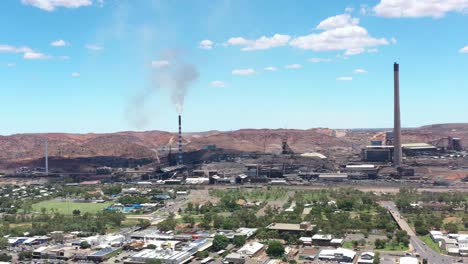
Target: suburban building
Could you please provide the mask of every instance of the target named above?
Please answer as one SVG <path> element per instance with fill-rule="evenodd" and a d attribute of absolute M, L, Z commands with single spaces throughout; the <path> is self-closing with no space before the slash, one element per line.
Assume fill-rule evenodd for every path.
<path fill-rule="evenodd" d="M 375 254 L 372 252 L 363 252 L 359 257 L 357 263 L 358 264 L 372 264 L 374 261 Z"/>
<path fill-rule="evenodd" d="M 270 230 L 275 230 L 279 232 L 280 233 L 294 233 L 307 232 L 311 232 L 315 226 L 316 225 L 311 225 L 310 222 L 302 222 L 301 224 L 297 224 L 279 223 L 273 223 L 266 227 Z"/>
<path fill-rule="evenodd" d="M 419 262 L 417 258 L 415 257 L 401 257 L 399 261 L 399 264 L 419 264 Z"/>
<path fill-rule="evenodd" d="M 330 246 L 332 238 L 332 235 L 328 234 L 316 234 L 312 236 L 312 244 L 318 246 Z"/>
<path fill-rule="evenodd" d="M 212 246 L 212 241 L 207 239 L 201 239 L 186 244 L 185 246 L 181 246 L 180 249 L 175 250 L 170 247 L 159 247 L 155 249 L 146 249 L 136 253 L 130 257 L 130 260 L 124 262 L 130 264 L 135 264 L 144 263 L 148 260 L 153 259 L 160 260 L 162 264 L 177 264 L 184 263 L 188 261 L 193 258 L 196 253 L 207 249 Z"/>
<path fill-rule="evenodd" d="M 325 249 L 320 252 L 318 256 L 319 260 L 333 261 L 341 263 L 353 263 L 356 256 L 356 252 L 352 250 L 343 248 L 339 248 L 335 249 Z"/>
<path fill-rule="evenodd" d="M 97 262 L 101 262 L 106 260 L 115 255 L 118 255 L 121 250 L 121 248 L 113 247 L 108 247 L 93 253 L 89 255 L 87 259 L 93 261 Z"/>
<path fill-rule="evenodd" d="M 224 263 L 233 264 L 243 264 L 246 262 L 246 258 L 244 255 L 237 253 L 229 253 L 224 259 Z"/>
<path fill-rule="evenodd" d="M 264 244 L 256 242 L 251 242 L 246 244 L 236 252 L 250 257 L 257 255 L 260 251 L 262 251 L 264 247 Z"/>

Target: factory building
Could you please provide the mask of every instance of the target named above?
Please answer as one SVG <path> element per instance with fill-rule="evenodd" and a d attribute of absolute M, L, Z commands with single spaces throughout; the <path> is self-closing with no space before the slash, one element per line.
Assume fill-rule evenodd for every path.
<path fill-rule="evenodd" d="M 368 146 L 362 150 L 361 155 L 362 160 L 368 162 L 380 162 L 384 163 L 388 162 L 392 162 L 393 158 L 393 146 L 381 145 L 370 145 L 372 146 Z"/>
<path fill-rule="evenodd" d="M 368 162 L 384 163 L 393 161 L 394 145 L 371 145 L 365 147 L 361 152 L 361 160 Z M 426 143 L 407 143 L 402 145 L 402 149 L 403 153 L 407 156 L 424 155 L 434 155 L 438 154 L 439 150 L 438 148 L 430 144 Z"/>

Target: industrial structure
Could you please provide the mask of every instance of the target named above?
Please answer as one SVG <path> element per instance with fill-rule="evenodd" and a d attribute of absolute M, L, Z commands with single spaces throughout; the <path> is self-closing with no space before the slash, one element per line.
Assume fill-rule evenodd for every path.
<path fill-rule="evenodd" d="M 178 165 L 182 165 L 183 163 L 183 157 L 182 140 L 182 132 L 181 115 L 178 115 L 178 123 L 179 127 L 178 138 L 178 156 L 177 163 Z"/>
<path fill-rule="evenodd" d="M 401 128 L 400 105 L 400 98 L 399 75 L 399 64 L 394 63 L 394 144 L 393 163 L 395 167 L 400 167 L 402 164 L 402 156 L 401 135 Z"/>
<path fill-rule="evenodd" d="M 46 140 L 45 143 L 45 174 L 47 175 L 49 174 L 48 159 L 48 140 Z"/>

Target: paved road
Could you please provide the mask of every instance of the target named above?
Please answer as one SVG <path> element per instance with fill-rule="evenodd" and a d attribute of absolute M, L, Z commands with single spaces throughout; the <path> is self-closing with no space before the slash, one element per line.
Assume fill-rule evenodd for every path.
<path fill-rule="evenodd" d="M 421 259 L 427 258 L 429 264 L 446 264 L 459 263 L 456 261 L 460 260 L 460 257 L 453 257 L 442 255 L 434 251 L 429 247 L 420 239 L 419 239 L 415 233 L 406 221 L 400 214 L 394 202 L 389 201 L 385 201 L 380 204 L 384 207 L 390 212 L 395 220 L 402 230 L 406 231 L 410 237 L 410 242 L 412 247 L 415 252 L 419 254 Z"/>

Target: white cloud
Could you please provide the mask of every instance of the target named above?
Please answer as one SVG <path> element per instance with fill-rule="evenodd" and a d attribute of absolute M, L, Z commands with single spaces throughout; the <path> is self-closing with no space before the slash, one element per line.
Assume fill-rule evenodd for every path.
<path fill-rule="evenodd" d="M 279 70 L 275 67 L 271 66 L 267 67 L 265 67 L 264 70 L 269 71 L 275 71 Z"/>
<path fill-rule="evenodd" d="M 0 53 L 4 52 L 5 53 L 23 53 L 23 58 L 28 60 L 41 59 L 48 59 L 52 58 L 51 56 L 43 54 L 44 53 L 37 52 L 30 48 L 25 46 L 19 47 L 12 46 L 10 45 L 6 45 L 0 44 Z"/>
<path fill-rule="evenodd" d="M 207 40 L 202 40 L 199 44 L 199 48 L 209 50 L 213 48 L 214 42 L 210 40 L 205 39 Z"/>
<path fill-rule="evenodd" d="M 291 65 L 286 65 L 285 68 L 288 69 L 298 69 L 304 67 L 300 64 L 289 64 Z"/>
<path fill-rule="evenodd" d="M 370 53 L 377 53 L 380 51 L 376 48 L 371 48 L 373 49 L 368 49 L 367 52 Z"/>
<path fill-rule="evenodd" d="M 346 7 L 345 10 L 346 13 L 350 13 L 354 12 L 354 8 L 352 7 Z"/>
<path fill-rule="evenodd" d="M 59 56 L 58 58 L 62 60 L 66 60 L 70 59 L 70 57 L 65 55 L 63 56 Z"/>
<path fill-rule="evenodd" d="M 249 40 L 246 39 L 242 37 L 232 37 L 234 38 L 230 38 L 225 44 L 226 45 L 247 45 L 249 44 Z"/>
<path fill-rule="evenodd" d="M 331 59 L 327 58 L 317 58 L 316 57 L 308 59 L 309 62 L 316 63 L 324 62 L 328 62 L 332 61 Z"/>
<path fill-rule="evenodd" d="M 397 39 L 394 37 L 393 36 L 390 40 L 392 44 L 396 44 L 397 43 Z"/>
<path fill-rule="evenodd" d="M 333 29 L 340 28 L 351 25 L 357 25 L 359 24 L 359 20 L 358 18 L 354 18 L 349 14 L 340 14 L 342 15 L 337 15 L 326 19 L 319 23 L 319 25 L 315 28 L 323 30 L 329 30 Z"/>
<path fill-rule="evenodd" d="M 220 88 L 226 87 L 226 83 L 222 82 L 224 81 L 215 80 L 217 81 L 212 81 L 210 84 L 211 87 Z"/>
<path fill-rule="evenodd" d="M 23 58 L 28 60 L 32 60 L 47 59 L 51 58 L 51 57 L 42 53 L 38 52 L 31 51 L 29 52 L 24 53 Z"/>
<path fill-rule="evenodd" d="M 103 47 L 93 44 L 86 44 L 85 47 L 86 48 L 90 50 L 99 51 L 103 49 Z"/>
<path fill-rule="evenodd" d="M 49 45 L 58 47 L 61 46 L 67 46 L 70 44 L 65 41 L 60 39 L 60 40 L 55 41 L 51 42 L 51 44 Z"/>
<path fill-rule="evenodd" d="M 232 74 L 235 75 L 252 75 L 256 73 L 257 72 L 253 69 L 249 68 L 247 69 L 238 69 L 232 70 Z"/>
<path fill-rule="evenodd" d="M 170 62 L 166 60 L 159 60 L 155 61 L 152 61 L 151 64 L 153 67 L 158 68 L 162 68 L 166 67 L 170 65 Z"/>
<path fill-rule="evenodd" d="M 323 32 L 300 36 L 291 40 L 290 45 L 297 48 L 301 49 L 317 51 L 346 51 L 347 55 L 353 55 L 361 53 L 367 48 L 383 45 L 388 45 L 389 41 L 384 38 L 375 38 L 370 35 L 366 29 L 359 25 L 359 19 L 353 18 L 348 13 L 324 19 L 316 28 L 324 31 Z"/>
<path fill-rule="evenodd" d="M 250 40 L 240 37 L 230 38 L 224 45 L 234 45 L 245 46 L 240 50 L 245 51 L 264 50 L 276 47 L 283 46 L 287 45 L 291 37 L 287 35 L 276 34 L 270 37 L 263 36 L 255 40 Z"/>
<path fill-rule="evenodd" d="M 464 47 L 459 50 L 460 53 L 468 53 L 468 45 Z"/>
<path fill-rule="evenodd" d="M 92 1 L 90 0 L 21 0 L 22 3 L 26 5 L 30 5 L 41 9 L 47 11 L 54 11 L 57 7 L 72 8 L 77 8 L 83 6 L 87 6 L 92 5 Z"/>
<path fill-rule="evenodd" d="M 79 77 L 80 75 L 80 73 L 76 72 L 74 72 L 70 75 L 73 77 Z"/>
<path fill-rule="evenodd" d="M 366 5 L 361 5 L 360 8 L 359 13 L 364 16 L 369 14 L 371 12 L 369 7 Z"/>
<path fill-rule="evenodd" d="M 355 69 L 353 72 L 356 74 L 361 74 L 368 73 L 368 71 L 363 69 Z"/>
<path fill-rule="evenodd" d="M 7 67 L 13 67 L 17 65 L 14 63 L 7 63 Z"/>
<path fill-rule="evenodd" d="M 32 52 L 33 50 L 28 47 L 22 46 L 24 47 L 17 47 L 9 45 L 4 45 L 0 44 L 0 52 L 13 53 L 19 53 Z"/>
<path fill-rule="evenodd" d="M 377 16 L 388 17 L 430 17 L 439 18 L 450 12 L 465 12 L 468 8 L 468 0 L 382 0 L 372 9 Z"/>
<path fill-rule="evenodd" d="M 354 79 L 351 77 L 339 77 L 335 79 L 338 81 L 351 81 Z"/>
<path fill-rule="evenodd" d="M 347 56 L 357 55 L 362 53 L 366 50 L 363 48 L 352 48 L 354 49 L 350 49 L 346 50 L 346 51 L 344 55 Z"/>

